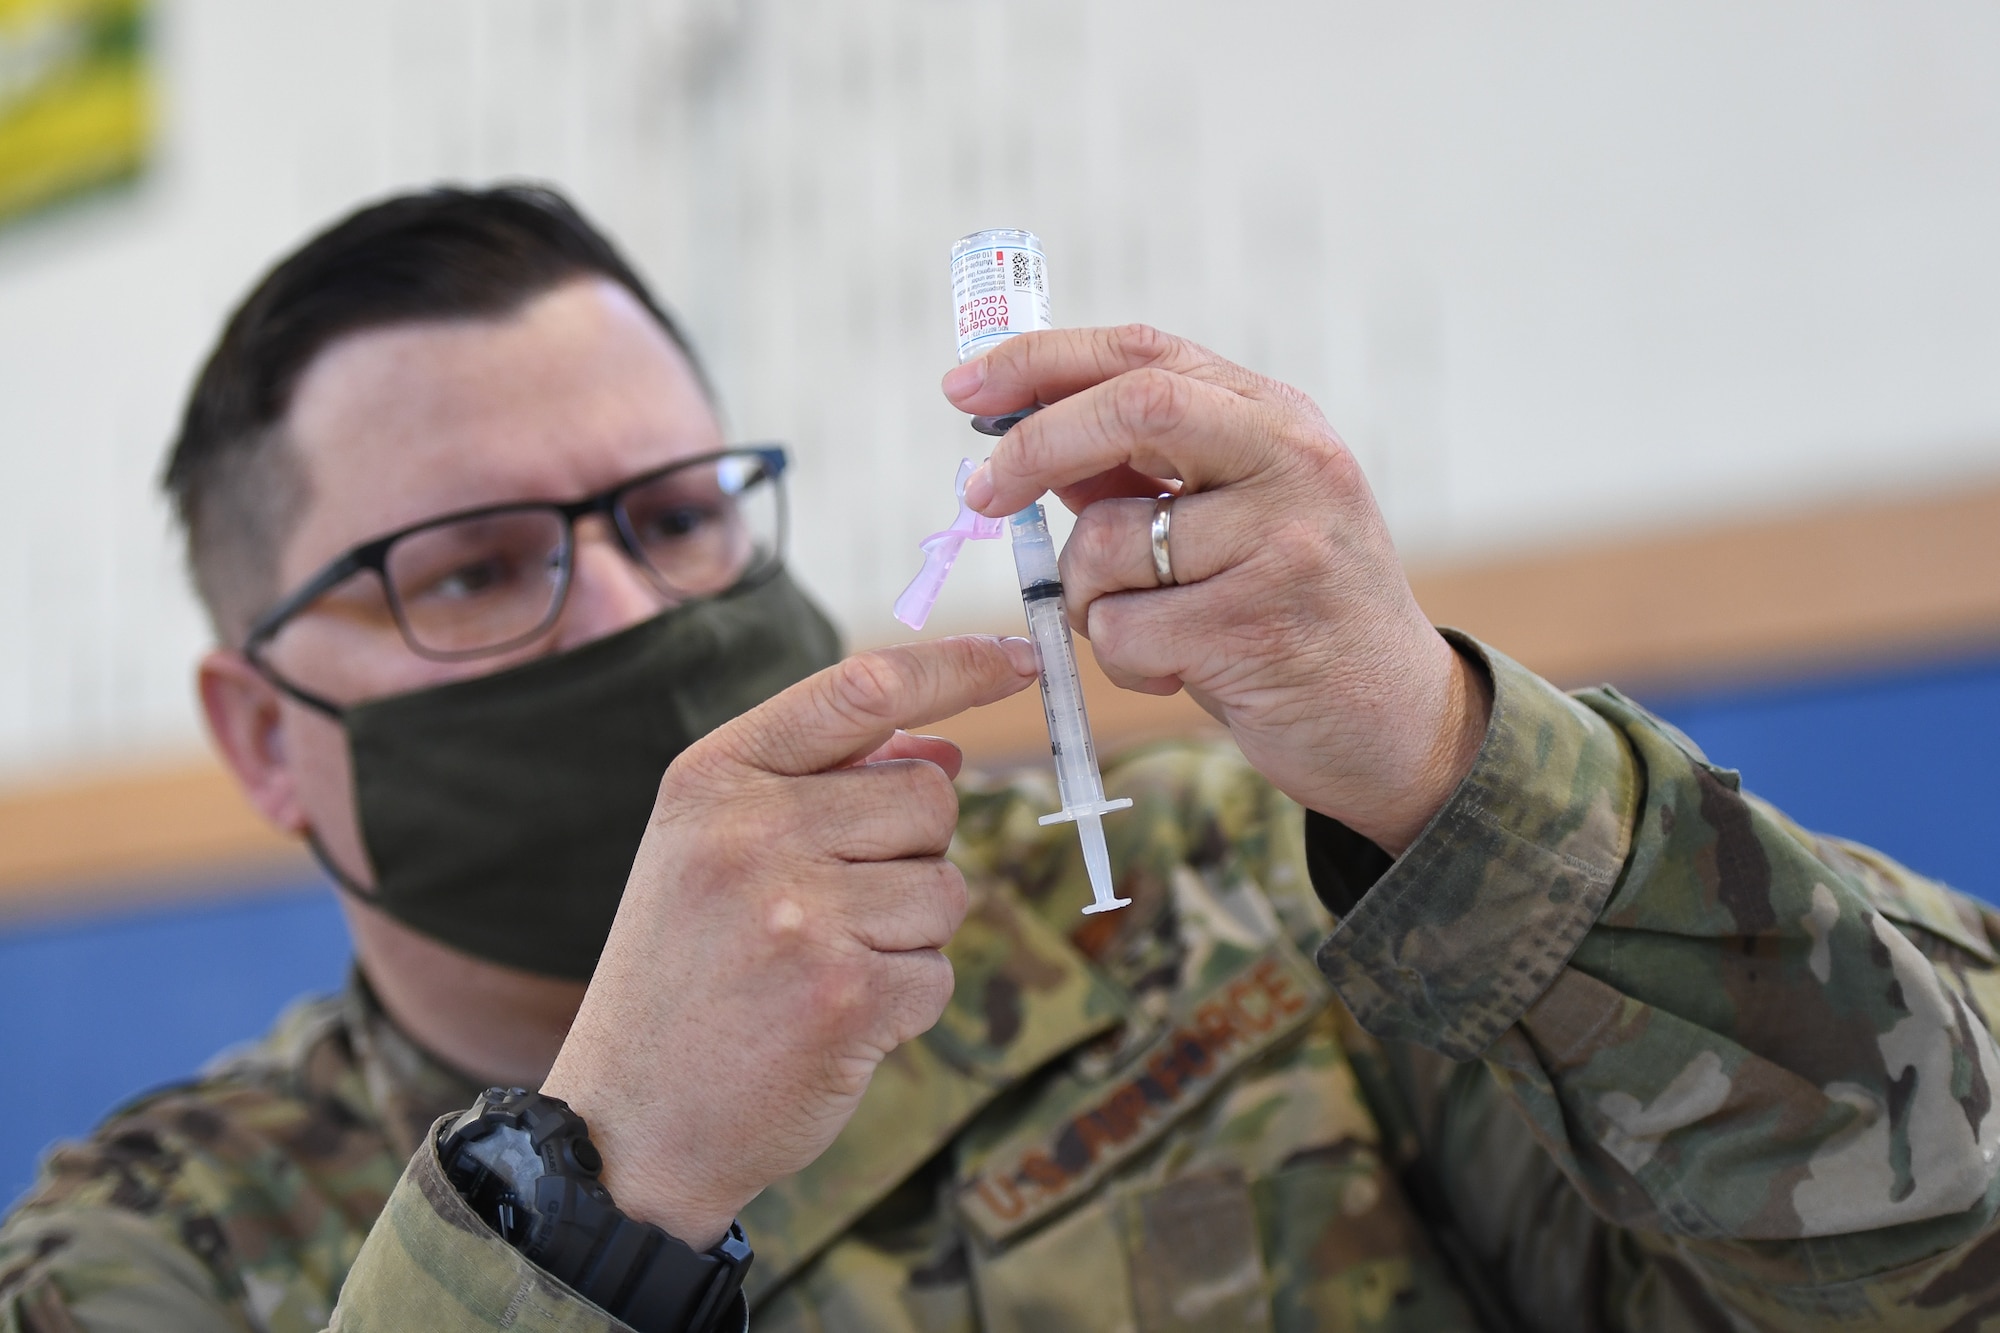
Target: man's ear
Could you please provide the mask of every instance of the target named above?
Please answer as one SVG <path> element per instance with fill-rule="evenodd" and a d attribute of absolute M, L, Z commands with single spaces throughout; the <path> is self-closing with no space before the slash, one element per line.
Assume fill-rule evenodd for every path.
<path fill-rule="evenodd" d="M 308 824 L 296 777 L 288 763 L 282 697 L 273 685 L 257 672 L 239 651 L 215 648 L 203 657 L 198 669 L 198 690 L 203 713 L 214 744 L 248 799 L 271 824 L 285 832 L 300 836 Z"/>

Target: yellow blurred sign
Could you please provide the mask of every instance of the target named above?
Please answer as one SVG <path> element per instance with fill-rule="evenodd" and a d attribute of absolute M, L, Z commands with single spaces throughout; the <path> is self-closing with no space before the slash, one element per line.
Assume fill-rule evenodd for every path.
<path fill-rule="evenodd" d="M 0 218 L 20 213 L 75 191 L 131 174 L 141 165 L 148 144 L 151 115 L 144 37 L 145 0 L 0 0 Z"/>

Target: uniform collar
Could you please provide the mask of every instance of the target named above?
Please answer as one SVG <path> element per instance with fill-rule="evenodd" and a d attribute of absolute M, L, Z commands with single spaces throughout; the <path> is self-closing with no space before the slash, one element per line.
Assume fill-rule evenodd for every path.
<path fill-rule="evenodd" d="M 342 1017 L 369 1100 L 393 1149 L 401 1156 L 410 1156 L 439 1117 L 468 1108 L 486 1085 L 441 1060 L 404 1034 L 387 1014 L 358 967 L 354 967 L 341 1000 Z"/>

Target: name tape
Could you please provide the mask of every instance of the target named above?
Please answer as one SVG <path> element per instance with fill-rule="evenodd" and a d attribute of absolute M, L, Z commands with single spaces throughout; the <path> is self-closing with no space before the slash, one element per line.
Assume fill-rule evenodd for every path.
<path fill-rule="evenodd" d="M 1112 1082 L 1080 1088 L 1075 1109 L 1064 1113 L 1052 1132 L 1041 1128 L 1018 1143 L 1003 1143 L 960 1188 L 956 1202 L 963 1217 L 986 1241 L 997 1244 L 1061 1208 L 1153 1141 L 1232 1072 L 1302 1026 L 1325 1003 L 1329 990 L 1315 969 L 1292 950 L 1274 945 L 1210 988 Z"/>

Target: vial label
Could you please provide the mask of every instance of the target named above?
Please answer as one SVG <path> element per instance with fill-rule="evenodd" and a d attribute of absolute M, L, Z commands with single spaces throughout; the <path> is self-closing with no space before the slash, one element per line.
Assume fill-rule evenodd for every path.
<path fill-rule="evenodd" d="M 1012 232 L 983 244 L 971 237 L 954 252 L 952 273 L 959 361 L 971 360 L 1012 335 L 1052 327 L 1044 257 L 1039 242 L 1028 233 Z"/>

